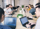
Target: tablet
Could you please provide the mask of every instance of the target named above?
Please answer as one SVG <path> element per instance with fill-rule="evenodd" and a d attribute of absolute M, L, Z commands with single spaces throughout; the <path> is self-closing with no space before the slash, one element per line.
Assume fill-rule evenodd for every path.
<path fill-rule="evenodd" d="M 26 16 L 21 18 L 20 19 L 20 20 L 23 26 L 29 23 L 27 17 Z"/>

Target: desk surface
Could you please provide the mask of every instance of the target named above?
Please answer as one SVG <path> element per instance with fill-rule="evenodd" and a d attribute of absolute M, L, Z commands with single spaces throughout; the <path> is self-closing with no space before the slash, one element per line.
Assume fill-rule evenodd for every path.
<path fill-rule="evenodd" d="M 16 27 L 16 29 L 28 29 L 24 27 L 23 27 L 21 23 L 19 18 L 17 18 Z M 11 16 L 13 17 L 17 17 L 18 13 L 19 14 L 22 14 L 25 16 L 30 16 L 32 14 L 28 13 L 23 14 L 21 11 L 21 13 L 18 11 L 20 10 L 19 8 L 17 13 L 16 11 L 14 15 Z M 37 19 L 38 18 L 33 18 L 33 20 L 27 20 L 30 22 L 36 23 Z M 33 16 L 35 16 L 34 14 Z M 32 28 L 34 29 L 34 27 Z M 4 24 L 4 23 L 3 22 L 3 24 Z"/>
<path fill-rule="evenodd" d="M 17 20 L 16 29 L 28 29 L 24 27 L 23 27 L 21 23 L 19 18 L 17 18 Z M 29 22 L 31 22 L 36 23 L 36 22 L 38 18 L 33 18 L 33 20 L 29 20 Z M 19 11 L 15 13 L 12 17 L 17 17 L 18 13 L 19 15 L 20 13 Z M 21 12 L 22 15 L 23 14 L 24 16 L 28 16 L 27 17 L 31 15 L 30 13 L 26 13 L 26 15 L 24 14 Z M 33 29 L 35 28 L 34 26 Z M 35 16 L 34 14 L 33 16 Z M 19 10 L 19 9 L 18 8 L 18 10 Z"/>

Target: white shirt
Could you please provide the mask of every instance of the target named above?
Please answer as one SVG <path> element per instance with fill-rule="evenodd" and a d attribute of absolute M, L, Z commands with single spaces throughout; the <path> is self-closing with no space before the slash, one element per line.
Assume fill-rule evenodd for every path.
<path fill-rule="evenodd" d="M 39 17 L 36 23 L 35 29 L 40 29 L 40 17 Z"/>
<path fill-rule="evenodd" d="M 7 9 L 5 7 L 4 11 L 7 12 L 4 14 L 6 15 L 8 14 L 5 14 L 11 12 L 12 11 L 11 8 Z"/>
<path fill-rule="evenodd" d="M 4 11 L 9 12 L 13 11 L 10 9 L 12 8 L 7 9 L 5 7 Z"/>
<path fill-rule="evenodd" d="M 10 7 L 8 10 L 10 13 L 12 11 Z"/>

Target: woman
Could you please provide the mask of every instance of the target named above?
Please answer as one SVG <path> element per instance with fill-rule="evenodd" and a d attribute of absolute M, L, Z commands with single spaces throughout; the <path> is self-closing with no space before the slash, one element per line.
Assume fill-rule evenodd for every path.
<path fill-rule="evenodd" d="M 28 9 L 30 12 L 31 8 L 31 4 L 28 5 L 29 9 Z"/>

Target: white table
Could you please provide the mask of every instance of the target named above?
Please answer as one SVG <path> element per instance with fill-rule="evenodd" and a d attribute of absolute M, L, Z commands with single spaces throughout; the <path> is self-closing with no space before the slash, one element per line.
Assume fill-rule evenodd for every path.
<path fill-rule="evenodd" d="M 16 22 L 16 29 L 28 29 L 22 26 L 21 22 L 21 23 L 19 18 L 17 18 L 17 22 Z M 35 23 L 37 21 L 37 18 L 33 18 L 33 20 L 28 20 L 29 22 L 32 22 Z M 12 17 L 17 17 L 18 14 L 20 14 L 20 12 L 18 11 L 18 12 L 15 12 L 15 14 L 14 15 L 12 15 Z M 29 13 L 24 14 L 21 12 L 21 14 L 23 14 L 23 16 L 27 16 L 28 17 L 28 16 L 31 16 L 31 14 Z M 19 9 L 18 9 L 19 10 Z M 3 24 L 4 24 L 4 23 Z M 34 28 L 33 29 L 34 29 Z"/>

